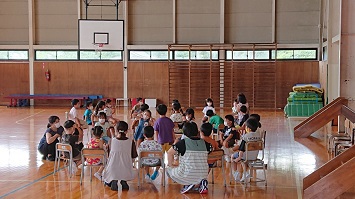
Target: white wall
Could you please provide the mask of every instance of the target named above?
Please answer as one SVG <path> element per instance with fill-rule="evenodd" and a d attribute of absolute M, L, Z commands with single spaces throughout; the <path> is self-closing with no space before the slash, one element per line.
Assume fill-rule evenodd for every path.
<path fill-rule="evenodd" d="M 142 45 L 153 44 L 171 44 L 173 40 L 173 0 L 130 0 L 128 2 L 129 8 L 128 12 L 129 16 L 128 25 L 129 29 L 128 44 L 138 44 Z"/>
<path fill-rule="evenodd" d="M 320 6 L 320 0 L 277 0 L 276 6 L 277 15 L 276 13 L 277 22 L 276 31 L 277 39 L 276 39 L 278 43 L 307 44 L 314 44 L 319 42 L 319 30 L 318 26 L 319 22 Z"/>
<path fill-rule="evenodd" d="M 35 0 L 35 7 L 35 44 L 45 45 L 54 44 L 62 45 L 69 44 L 77 44 L 78 36 L 77 28 L 78 24 L 77 19 L 77 2 L 72 0 L 63 0 L 59 1 L 51 0 Z"/>
<path fill-rule="evenodd" d="M 276 27 L 276 42 L 282 44 L 318 44 L 319 40 L 319 28 L 318 30 L 320 7 L 320 0 L 196 0 L 130 0 L 120 4 L 119 11 L 119 19 L 124 19 L 124 4 L 128 3 L 128 45 L 163 45 L 173 43 L 175 37 L 177 43 L 193 44 L 220 43 L 220 38 L 224 38 L 225 43 L 271 43 L 273 27 Z M 35 44 L 42 45 L 77 45 L 78 33 L 78 1 L 81 5 L 79 15 L 83 20 L 86 16 L 85 4 L 83 0 L 34 0 L 35 26 Z M 0 5 L 1 9 L 0 16 L 0 45 L 9 44 L 28 44 L 28 0 L 1 0 Z M 88 7 L 88 19 L 116 19 L 116 7 L 92 7 Z M 90 4 L 112 4 L 112 0 L 93 0 Z M 273 25 L 273 1 L 276 1 L 276 25 Z M 176 16 L 174 14 L 174 6 L 176 10 Z"/>
<path fill-rule="evenodd" d="M 177 0 L 177 43 L 187 44 L 202 43 L 219 43 L 219 26 L 220 18 L 220 0 L 182 0 Z"/>
<path fill-rule="evenodd" d="M 1 0 L 0 3 L 0 44 L 7 45 L 24 45 L 28 44 L 29 37 L 28 36 L 28 0 Z"/>
<path fill-rule="evenodd" d="M 272 0 L 251 0 L 247 1 L 243 0 L 227 0 L 225 8 L 225 43 L 268 43 L 272 42 Z"/>

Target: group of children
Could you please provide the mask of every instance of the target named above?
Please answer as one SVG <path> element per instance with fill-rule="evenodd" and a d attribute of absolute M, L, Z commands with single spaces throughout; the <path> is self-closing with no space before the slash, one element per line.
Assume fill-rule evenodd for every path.
<path fill-rule="evenodd" d="M 86 124 L 94 126 L 92 136 L 87 147 L 104 149 L 109 151 L 109 158 L 105 168 L 102 167 L 93 175 L 117 192 L 119 181 L 124 191 L 129 189 L 128 181 L 134 179 L 136 175 L 133 166 L 134 160 L 141 151 L 162 151 L 167 153 L 168 161 L 167 175 L 174 181 L 183 185 L 181 193 L 185 193 L 191 190 L 197 185 L 199 193 L 208 193 L 208 183 L 207 178 L 210 168 L 214 163 L 207 162 L 208 155 L 211 151 L 222 148 L 234 164 L 233 176 L 239 181 L 241 170 L 237 165 L 242 160 L 245 149 L 245 142 L 259 139 L 256 132 L 259 125 L 260 117 L 256 114 L 248 119 L 248 106 L 245 97 L 242 93 L 236 101 L 232 109 L 236 115 L 226 115 L 224 120 L 216 114 L 211 97 L 206 100 L 206 106 L 203 110 L 204 115 L 201 126 L 199 131 L 195 121 L 194 110 L 190 108 L 183 112 L 180 104 L 176 99 L 172 104 L 172 115 L 167 118 L 167 105 L 161 104 L 155 108 L 160 117 L 154 120 L 148 106 L 141 98 L 137 99 L 138 104 L 132 108 L 131 115 L 133 120 L 131 128 L 134 132 L 133 139 L 127 136 L 129 128 L 127 123 L 112 117 L 113 110 L 110 105 L 111 101 L 100 101 L 93 110 L 92 104 L 88 102 L 83 121 L 79 118 L 76 111 L 80 106 L 78 101 L 73 100 L 73 107 L 69 114 L 69 120 L 63 124 L 64 128 L 59 125 L 59 117 L 55 116 L 50 117 L 47 131 L 41 141 L 39 151 L 48 159 L 52 159 L 55 155 L 52 151 L 46 150 L 43 143 L 47 141 L 46 146 L 51 144 L 52 149 L 60 136 L 63 143 L 71 144 L 73 151 L 73 159 L 80 169 L 81 155 L 83 132 Z M 144 159 L 142 165 L 145 170 L 145 181 L 155 180 L 159 175 L 159 168 L 163 163 L 155 159 Z M 101 159 L 87 159 L 85 164 L 101 165 Z M 211 138 L 212 132 L 218 134 L 218 141 Z M 149 167 L 155 167 L 154 173 L 150 174 Z M 182 137 L 176 138 L 176 134 L 182 132 Z M 235 150 L 235 154 L 226 153 L 229 150 Z M 224 123 L 224 128 L 218 132 L 219 127 Z M 239 133 L 245 129 L 246 135 Z M 178 155 L 178 166 L 175 159 Z"/>

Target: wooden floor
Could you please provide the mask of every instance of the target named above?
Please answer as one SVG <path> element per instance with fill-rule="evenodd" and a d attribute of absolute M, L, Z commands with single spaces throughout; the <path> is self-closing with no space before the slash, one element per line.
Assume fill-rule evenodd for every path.
<path fill-rule="evenodd" d="M 48 108 L 44 107 L 28 108 L 12 108 L 0 107 L 0 150 L 1 154 L 0 169 L 0 198 L 118 198 L 192 198 L 298 198 L 302 198 L 302 179 L 329 160 L 329 156 L 325 148 L 325 142 L 324 129 L 316 133 L 310 138 L 294 141 L 292 128 L 303 119 L 286 119 L 282 111 L 253 111 L 261 115 L 263 128 L 267 131 L 266 144 L 266 161 L 268 165 L 267 174 L 268 183 L 266 187 L 261 183 L 252 183 L 251 187 L 246 190 L 238 183 L 229 184 L 227 176 L 227 187 L 223 186 L 221 171 L 217 169 L 215 175 L 215 184 L 211 184 L 211 176 L 209 176 L 209 192 L 205 196 L 197 193 L 180 194 L 181 185 L 173 183 L 170 179 L 164 189 L 159 182 L 153 183 L 144 183 L 141 188 L 137 188 L 137 180 L 129 182 L 130 190 L 115 192 L 106 187 L 95 178 L 90 182 L 89 173 L 86 172 L 83 185 L 79 185 L 80 176 L 75 176 L 70 179 L 66 169 L 63 169 L 53 176 L 53 162 L 41 160 L 41 156 L 37 150 L 38 143 L 45 131 L 49 115 L 58 115 L 61 119 L 61 123 L 64 123 L 64 112 L 69 111 L 70 107 L 62 108 Z M 115 117 L 129 122 L 127 109 L 121 108 Z M 351 189 L 339 198 L 355 198 L 355 190 Z M 230 113 L 230 109 L 216 111 L 222 116 Z M 196 118 L 198 122 L 202 116 L 201 110 L 197 110 Z M 156 110 L 152 110 L 154 117 Z M 81 114 L 85 110 L 80 110 Z M 161 176 L 156 181 L 161 180 Z"/>

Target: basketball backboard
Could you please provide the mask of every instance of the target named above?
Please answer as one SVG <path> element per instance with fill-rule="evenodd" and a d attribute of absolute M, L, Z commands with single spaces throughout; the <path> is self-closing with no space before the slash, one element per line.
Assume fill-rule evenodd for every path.
<path fill-rule="evenodd" d="M 78 24 L 79 24 L 78 30 L 79 32 L 78 36 L 79 46 L 79 50 L 97 50 L 97 45 L 102 45 L 102 50 L 124 50 L 124 20 L 79 20 Z"/>

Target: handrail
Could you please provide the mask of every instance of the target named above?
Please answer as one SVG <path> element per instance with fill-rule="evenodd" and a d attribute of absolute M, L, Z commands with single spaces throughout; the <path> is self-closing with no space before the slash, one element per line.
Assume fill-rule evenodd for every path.
<path fill-rule="evenodd" d="M 334 158 L 318 169 L 303 179 L 303 198 L 307 199 L 310 198 L 335 198 L 345 192 L 350 188 L 355 185 L 355 172 L 352 172 L 355 165 L 355 145 L 353 146 Z"/>
<path fill-rule="evenodd" d="M 345 99 L 346 98 L 340 97 L 336 99 L 322 108 L 323 109 L 320 109 L 312 115 L 305 120 L 303 121 L 299 124 L 294 127 L 295 130 L 299 128 L 310 120 L 311 120 L 316 117 L 320 114 L 327 110 L 334 105 L 341 102 L 341 101 Z"/>
<path fill-rule="evenodd" d="M 334 118 L 334 117 L 342 114 L 342 109 L 343 105 L 347 105 L 348 104 L 348 100 L 342 97 L 339 97 L 331 103 L 321 109 L 301 123 L 294 128 L 294 137 L 296 138 L 307 137 L 317 130 L 325 125 Z"/>

